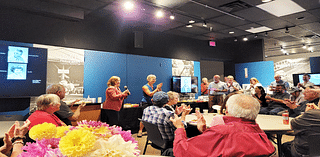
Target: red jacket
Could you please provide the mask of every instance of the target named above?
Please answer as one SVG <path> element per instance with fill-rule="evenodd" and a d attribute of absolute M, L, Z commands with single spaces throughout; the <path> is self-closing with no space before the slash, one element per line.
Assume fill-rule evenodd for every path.
<path fill-rule="evenodd" d="M 51 115 L 48 113 L 44 111 L 36 110 L 38 111 L 36 111 L 30 115 L 28 119 L 31 123 L 29 127 L 29 130 L 34 126 L 38 124 L 41 124 L 45 122 L 54 124 L 54 125 L 58 126 L 62 126 L 62 122 L 57 116 L 53 114 Z"/>
<path fill-rule="evenodd" d="M 186 133 L 184 129 L 180 128 L 175 131 L 175 137 L 173 150 L 176 157 L 209 157 L 222 156 L 229 157 L 234 156 L 238 157 L 249 156 L 253 156 L 270 155 L 275 151 L 274 147 L 267 137 L 267 136 L 254 121 L 251 121 L 239 118 L 227 116 L 223 117 L 225 124 L 223 125 L 219 125 L 213 126 L 209 128 L 200 135 L 187 139 Z"/>
<path fill-rule="evenodd" d="M 122 94 L 122 93 L 119 88 L 112 87 L 108 87 L 106 90 L 106 99 L 103 104 L 103 109 L 107 109 L 111 110 L 120 111 L 120 108 L 121 110 L 123 100 L 127 97 L 127 94 Z"/>

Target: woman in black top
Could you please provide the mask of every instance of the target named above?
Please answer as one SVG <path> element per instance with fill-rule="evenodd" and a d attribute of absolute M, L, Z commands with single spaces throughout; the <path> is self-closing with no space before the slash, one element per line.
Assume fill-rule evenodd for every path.
<path fill-rule="evenodd" d="M 268 105 L 266 101 L 266 97 L 265 99 L 266 94 L 264 88 L 261 86 L 256 86 L 255 89 L 255 94 L 252 96 L 257 99 L 261 105 L 261 107 L 267 107 Z"/>

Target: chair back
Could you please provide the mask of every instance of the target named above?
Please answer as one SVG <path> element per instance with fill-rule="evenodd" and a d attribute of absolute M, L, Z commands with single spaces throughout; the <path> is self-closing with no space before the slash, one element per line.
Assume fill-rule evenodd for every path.
<path fill-rule="evenodd" d="M 147 137 L 152 143 L 153 144 L 163 149 L 167 148 L 166 147 L 166 141 L 164 140 L 163 139 L 157 125 L 144 121 L 142 121 L 143 124 L 147 131 L 148 137 Z"/>
<path fill-rule="evenodd" d="M 309 156 L 311 157 L 316 156 L 320 157 L 320 141 L 319 143 L 320 139 L 320 134 L 312 134 L 314 135 L 309 135 L 307 141 L 308 141 L 309 151 Z"/>

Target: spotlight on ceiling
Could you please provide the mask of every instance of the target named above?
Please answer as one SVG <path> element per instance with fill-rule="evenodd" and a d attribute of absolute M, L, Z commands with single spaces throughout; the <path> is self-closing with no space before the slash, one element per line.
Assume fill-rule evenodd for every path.
<path fill-rule="evenodd" d="M 249 38 L 245 37 L 244 36 L 243 41 L 248 41 L 248 39 Z"/>
<path fill-rule="evenodd" d="M 196 22 L 194 20 L 190 20 L 189 23 L 191 24 Z"/>
<path fill-rule="evenodd" d="M 207 27 L 207 23 L 208 22 L 204 21 L 202 26 L 205 27 Z"/>
<path fill-rule="evenodd" d="M 286 51 L 285 55 L 289 55 L 288 51 L 287 53 Z"/>
<path fill-rule="evenodd" d="M 234 42 L 237 42 L 238 41 L 236 37 L 234 40 Z"/>
<path fill-rule="evenodd" d="M 128 1 L 123 4 L 125 9 L 125 10 L 129 11 L 133 10 L 134 6 L 134 4 L 130 1 Z"/>
<path fill-rule="evenodd" d="M 161 18 L 165 15 L 164 14 L 162 10 L 158 10 L 158 12 L 157 10 L 155 14 L 157 18 Z"/>
<path fill-rule="evenodd" d="M 285 32 L 285 33 L 289 33 L 290 32 L 288 28 L 289 27 L 284 28 L 286 29 Z"/>
<path fill-rule="evenodd" d="M 191 25 L 187 25 L 186 27 L 190 28 L 194 26 Z"/>
<path fill-rule="evenodd" d="M 302 47 L 304 49 L 306 49 L 307 47 L 304 43 Z"/>
<path fill-rule="evenodd" d="M 280 50 L 283 51 L 284 51 L 283 46 L 280 45 Z"/>
<path fill-rule="evenodd" d="M 259 36 L 256 34 L 255 33 L 254 38 L 257 38 Z"/>
<path fill-rule="evenodd" d="M 174 14 L 172 12 L 169 18 L 172 20 L 176 19 L 175 18 Z"/>
<path fill-rule="evenodd" d="M 308 50 L 311 52 L 313 52 L 313 48 L 312 47 L 308 47 Z"/>

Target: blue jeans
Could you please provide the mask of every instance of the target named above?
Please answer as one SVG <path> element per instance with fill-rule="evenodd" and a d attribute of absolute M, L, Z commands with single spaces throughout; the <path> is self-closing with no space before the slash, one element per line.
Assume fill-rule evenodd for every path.
<path fill-rule="evenodd" d="M 282 111 L 286 109 L 282 107 L 273 108 L 275 109 L 266 107 L 261 107 L 260 110 L 259 114 L 264 114 L 273 115 L 277 115 L 277 113 Z"/>

